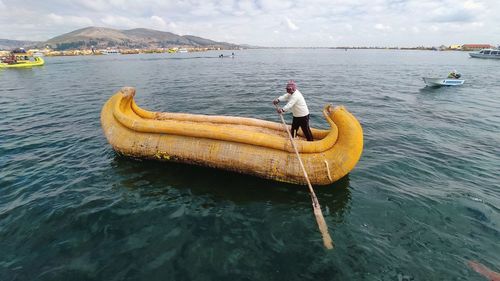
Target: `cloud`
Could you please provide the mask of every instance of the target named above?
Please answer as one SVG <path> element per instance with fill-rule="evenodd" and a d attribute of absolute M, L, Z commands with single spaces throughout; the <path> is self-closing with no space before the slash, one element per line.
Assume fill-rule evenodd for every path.
<path fill-rule="evenodd" d="M 149 22 L 145 21 L 143 21 L 140 19 L 136 20 L 141 24 L 142 24 L 142 27 L 146 27 L 154 29 L 165 30 L 178 33 L 181 31 L 177 29 L 180 27 L 174 22 L 166 20 L 163 18 L 159 16 L 154 15 L 150 17 Z"/>
<path fill-rule="evenodd" d="M 126 17 L 120 16 L 108 15 L 101 19 L 101 23 L 102 22 L 107 25 L 112 27 L 123 28 L 136 28 L 141 26 L 136 22 Z"/>
<path fill-rule="evenodd" d="M 482 3 L 471 0 L 467 0 L 463 5 L 464 9 L 471 10 L 480 10 L 484 9 L 484 5 Z"/>
<path fill-rule="evenodd" d="M 89 26 L 93 25 L 93 21 L 90 19 L 86 17 L 72 16 L 64 16 L 52 13 L 48 15 L 47 14 L 47 19 L 52 23 L 57 25 L 76 26 Z"/>
<path fill-rule="evenodd" d="M 441 29 L 439 27 L 435 25 L 431 25 L 429 28 L 430 31 L 435 32 L 437 32 Z"/>
<path fill-rule="evenodd" d="M 132 18 L 131 17 L 115 16 L 108 15 L 100 19 L 101 25 L 109 26 L 115 28 L 122 29 L 143 28 L 147 28 L 165 31 L 174 31 L 179 32 L 177 23 L 163 19 L 165 18 L 155 15 L 153 15 L 147 18 L 142 17 Z"/>
<path fill-rule="evenodd" d="M 290 30 L 295 31 L 293 30 L 297 30 L 299 29 L 287 16 L 285 19 L 286 25 Z"/>
<path fill-rule="evenodd" d="M 431 20 L 433 22 L 441 22 L 445 23 L 450 22 L 471 22 L 475 21 L 476 17 L 477 14 L 472 11 L 463 9 L 457 10 L 443 8 L 437 10 L 433 12 L 434 16 Z"/>
<path fill-rule="evenodd" d="M 191 34 L 215 40 L 224 40 L 228 38 L 234 43 L 267 46 L 285 46 L 380 45 L 378 46 L 399 44 L 403 46 L 452 44 L 464 41 L 496 43 L 500 42 L 500 34 L 493 28 L 483 28 L 487 26 L 499 26 L 500 20 L 496 11 L 500 10 L 500 1 L 496 0 L 181 0 L 177 1 L 171 0 L 74 0 L 70 1 L 56 0 L 25 0 L 21 6 L 14 0 L 0 0 L 0 10 L 3 14 L 0 18 L 0 38 L 45 39 L 91 25 L 123 29 L 143 27 L 183 34 Z"/>
<path fill-rule="evenodd" d="M 261 10 L 266 13 L 275 13 L 285 11 L 290 9 L 293 5 L 293 1 L 272 0 L 264 0 L 266 1 L 261 1 L 257 2 L 259 3 L 258 5 Z"/>
<path fill-rule="evenodd" d="M 167 27 L 167 24 L 161 17 L 154 15 L 152 16 L 151 17 L 152 25 L 158 28 L 159 28 L 163 29 Z"/>
<path fill-rule="evenodd" d="M 102 0 L 87 0 L 85 1 L 78 1 L 78 4 L 83 6 L 83 7 L 87 8 L 92 11 L 96 11 L 100 12 L 108 10 L 113 7 L 106 1 Z"/>
<path fill-rule="evenodd" d="M 196 17 L 212 17 L 217 16 L 220 14 L 215 4 L 215 3 L 209 1 L 205 1 L 200 3 L 191 10 L 190 14 Z"/>
<path fill-rule="evenodd" d="M 374 27 L 375 29 L 383 31 L 390 31 L 392 28 L 388 25 L 380 24 L 382 23 L 377 23 Z"/>

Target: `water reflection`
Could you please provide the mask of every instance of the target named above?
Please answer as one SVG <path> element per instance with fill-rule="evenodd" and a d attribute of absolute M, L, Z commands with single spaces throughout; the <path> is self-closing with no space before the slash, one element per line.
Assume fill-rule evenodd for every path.
<path fill-rule="evenodd" d="M 425 86 L 420 89 L 419 90 L 420 93 L 436 93 L 443 92 L 453 87 L 447 86 Z"/>
<path fill-rule="evenodd" d="M 176 163 L 131 159 L 116 154 L 112 162 L 112 169 L 118 173 L 121 179 L 120 183 L 122 187 L 139 192 L 143 196 L 169 196 L 173 189 L 182 193 L 187 193 L 197 196 L 208 196 L 216 200 L 228 200 L 240 205 L 255 202 L 269 202 L 275 205 L 284 204 L 309 208 L 311 202 L 307 187 L 268 180 L 242 174 L 204 167 Z M 315 192 L 326 215 L 335 214 L 340 220 L 348 207 L 351 196 L 349 189 L 349 176 L 345 177 L 330 185 L 324 186 L 315 186 Z"/>

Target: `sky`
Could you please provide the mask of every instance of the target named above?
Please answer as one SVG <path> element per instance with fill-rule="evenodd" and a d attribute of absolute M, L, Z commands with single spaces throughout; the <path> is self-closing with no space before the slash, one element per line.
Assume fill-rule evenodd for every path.
<path fill-rule="evenodd" d="M 500 0 L 293 0 L 289 1 L 271 0 L 83 0 L 0 0 L 0 38 L 6 39 L 43 41 L 74 30 L 90 26 L 108 27 L 119 29 L 147 28 L 175 33 L 181 35 L 194 35 L 218 41 L 258 46 L 279 47 L 325 47 L 348 46 L 398 46 L 402 47 L 423 46 L 434 46 L 473 43 L 500 44 Z"/>

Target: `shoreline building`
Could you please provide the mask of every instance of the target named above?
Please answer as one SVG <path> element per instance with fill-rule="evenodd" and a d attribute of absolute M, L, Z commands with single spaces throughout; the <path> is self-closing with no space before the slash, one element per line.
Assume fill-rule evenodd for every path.
<path fill-rule="evenodd" d="M 478 50 L 485 49 L 493 48 L 494 47 L 489 44 L 466 44 L 462 45 L 462 50 L 470 51 L 474 51 Z"/>

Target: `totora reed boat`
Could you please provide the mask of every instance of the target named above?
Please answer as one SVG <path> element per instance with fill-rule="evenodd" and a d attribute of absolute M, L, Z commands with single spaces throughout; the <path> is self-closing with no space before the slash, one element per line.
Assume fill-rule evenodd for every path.
<path fill-rule="evenodd" d="M 179 162 L 228 170 L 274 180 L 299 184 L 306 183 L 297 158 L 283 125 L 279 123 L 250 118 L 147 111 L 139 107 L 134 101 L 135 89 L 131 87 L 124 87 L 109 99 L 103 107 L 101 114 L 101 123 L 105 136 L 116 152 L 129 157 Z M 315 140 L 309 143 L 301 136 L 295 139 L 301 157 L 312 184 L 323 185 L 332 183 L 349 173 L 355 166 L 360 158 L 363 147 L 363 135 L 361 126 L 355 117 L 342 106 L 334 107 L 327 105 L 322 112 L 330 126 L 329 130 L 311 129 Z"/>

